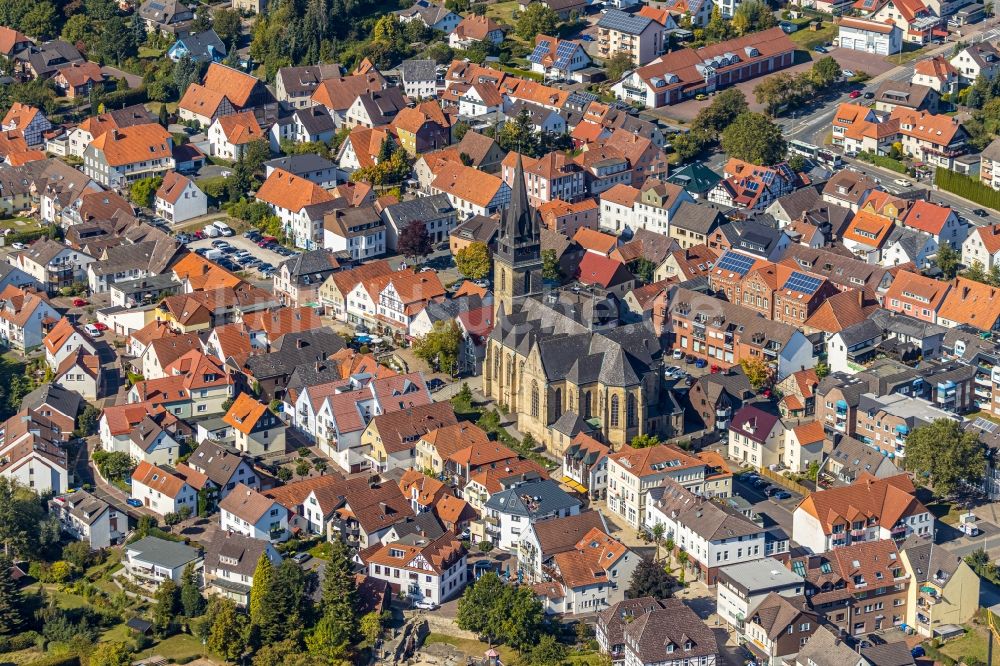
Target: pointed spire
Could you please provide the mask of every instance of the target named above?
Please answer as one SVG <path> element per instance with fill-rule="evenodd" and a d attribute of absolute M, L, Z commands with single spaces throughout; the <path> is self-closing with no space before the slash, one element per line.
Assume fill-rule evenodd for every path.
<path fill-rule="evenodd" d="M 513 244 L 534 240 L 539 233 L 538 222 L 535 218 L 538 212 L 531 208 L 526 189 L 523 164 L 521 153 L 517 153 L 513 179 L 510 206 L 503 212 L 500 232 L 502 238 Z"/>

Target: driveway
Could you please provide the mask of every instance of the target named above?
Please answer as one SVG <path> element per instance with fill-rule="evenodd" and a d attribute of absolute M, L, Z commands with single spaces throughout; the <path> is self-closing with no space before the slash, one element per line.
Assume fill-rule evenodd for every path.
<path fill-rule="evenodd" d="M 102 477 L 93 462 L 93 454 L 99 447 L 99 437 L 91 436 L 86 441 L 86 447 L 79 447 L 86 452 L 86 458 L 80 457 L 77 461 L 77 479 L 82 483 L 92 483 L 94 488 L 92 494 L 112 506 L 117 510 L 135 520 L 144 515 L 153 517 L 158 523 L 161 518 L 157 513 L 145 507 L 134 507 L 127 504 L 128 494 Z"/>

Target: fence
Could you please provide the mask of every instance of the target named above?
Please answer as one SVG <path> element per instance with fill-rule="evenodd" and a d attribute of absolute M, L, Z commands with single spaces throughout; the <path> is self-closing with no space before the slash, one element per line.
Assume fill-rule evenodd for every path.
<path fill-rule="evenodd" d="M 759 471 L 760 476 L 776 483 L 789 490 L 804 496 L 810 495 L 812 491 L 805 486 L 769 469 L 762 467 Z"/>

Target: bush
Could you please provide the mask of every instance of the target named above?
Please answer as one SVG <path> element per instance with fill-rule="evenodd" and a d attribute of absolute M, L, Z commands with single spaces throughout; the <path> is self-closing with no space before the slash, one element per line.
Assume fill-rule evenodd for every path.
<path fill-rule="evenodd" d="M 935 184 L 942 189 L 986 207 L 1000 210 L 1000 192 L 986 186 L 976 179 L 939 167 L 935 173 Z"/>
<path fill-rule="evenodd" d="M 51 655 L 38 660 L 32 661 L 25 664 L 22 666 L 80 666 L 80 658 L 76 655 Z"/>
<path fill-rule="evenodd" d="M 907 167 L 901 162 L 886 156 L 877 155 L 873 153 L 863 151 L 857 154 L 857 158 L 870 163 L 902 174 L 907 173 Z"/>
<path fill-rule="evenodd" d="M 137 104 L 142 104 L 149 101 L 146 87 L 144 85 L 133 89 L 128 88 L 105 94 L 100 97 L 100 102 L 103 103 L 106 109 L 118 109 Z"/>
<path fill-rule="evenodd" d="M 35 647 L 41 635 L 35 631 L 26 631 L 11 636 L 0 638 L 0 652 L 11 652 L 29 649 Z"/>

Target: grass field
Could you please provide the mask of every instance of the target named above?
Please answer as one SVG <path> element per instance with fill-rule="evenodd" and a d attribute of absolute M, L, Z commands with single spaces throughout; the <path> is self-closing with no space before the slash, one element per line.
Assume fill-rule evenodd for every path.
<path fill-rule="evenodd" d="M 980 627 L 974 627 L 961 638 L 948 642 L 941 646 L 940 651 L 958 661 L 986 663 L 987 651 L 987 637 L 984 629 Z"/>
<path fill-rule="evenodd" d="M 188 634 L 177 634 L 158 643 L 140 654 L 140 658 L 155 655 L 160 655 L 170 660 L 186 659 L 192 657 L 205 656 L 209 654 L 207 648 L 203 646 L 200 640 Z"/>
<path fill-rule="evenodd" d="M 832 23 L 824 23 L 819 30 L 813 31 L 806 29 L 802 29 L 787 36 L 796 44 L 810 51 L 816 46 L 825 44 L 831 41 L 838 33 L 838 29 L 836 25 Z"/>
<path fill-rule="evenodd" d="M 471 639 L 465 639 L 437 633 L 431 633 L 426 637 L 425 645 L 435 643 L 446 643 L 457 648 L 467 655 L 478 659 L 484 656 L 489 647 L 486 643 Z M 518 654 L 515 650 L 504 646 L 499 646 L 495 649 L 499 651 L 501 660 L 505 663 L 511 663 L 517 658 Z"/>
<path fill-rule="evenodd" d="M 142 46 L 138 50 L 138 56 L 140 59 L 147 58 L 157 58 L 162 57 L 164 53 L 164 49 L 159 49 Z"/>
<path fill-rule="evenodd" d="M 519 3 L 515 0 L 497 3 L 487 6 L 486 11 L 487 16 L 495 19 L 502 24 L 513 26 L 515 25 L 514 13 L 519 11 Z M 511 35 L 512 38 L 516 36 Z"/>
<path fill-rule="evenodd" d="M 925 54 L 927 47 L 919 47 L 913 43 L 903 42 L 903 50 L 901 53 L 887 57 L 886 60 L 891 63 L 897 65 L 901 65 L 917 59 Z"/>

